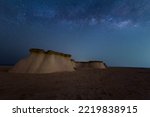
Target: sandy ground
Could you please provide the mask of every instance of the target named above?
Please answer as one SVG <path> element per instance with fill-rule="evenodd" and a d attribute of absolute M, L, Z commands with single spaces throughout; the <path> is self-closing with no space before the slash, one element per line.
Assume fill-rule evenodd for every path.
<path fill-rule="evenodd" d="M 150 69 L 146 69 L 124 68 L 110 68 L 106 70 L 84 70 L 72 72 L 55 73 L 47 74 L 27 74 L 7 73 L 6 67 L 4 71 L 4 69 L 0 68 L 0 99 L 14 99 L 12 100 L 21 99 L 19 100 L 27 99 L 25 100 L 32 99 L 67 99 L 67 100 L 74 99 L 88 99 L 97 100 L 95 99 L 101 100 L 106 99 L 104 100 L 117 99 L 121 100 L 126 99 L 150 99 Z"/>

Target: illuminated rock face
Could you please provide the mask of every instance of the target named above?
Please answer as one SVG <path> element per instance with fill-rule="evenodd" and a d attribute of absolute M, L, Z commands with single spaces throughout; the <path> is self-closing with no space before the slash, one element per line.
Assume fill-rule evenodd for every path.
<path fill-rule="evenodd" d="M 106 69 L 107 68 L 106 64 L 101 61 L 90 61 L 88 62 L 76 62 L 76 67 L 74 68 L 79 69 Z"/>
<path fill-rule="evenodd" d="M 67 54 L 59 53 L 60 52 L 49 51 L 45 52 L 44 50 L 38 49 L 30 49 L 30 56 L 24 59 L 19 61 L 13 68 L 13 69 L 10 70 L 10 72 L 21 73 L 50 73 L 57 72 L 70 71 L 74 71 L 74 69 L 71 59 L 71 55 Z"/>
<path fill-rule="evenodd" d="M 30 53 L 29 57 L 23 59 L 18 62 L 9 72 L 20 73 L 51 73 L 55 72 L 72 71 L 84 69 L 105 69 L 107 68 L 105 64 L 101 61 L 97 61 L 81 62 L 77 62 L 72 59 L 71 60 L 71 55 L 57 52 L 49 50 L 50 51 L 45 52 L 44 50 L 40 49 L 30 49 Z"/>

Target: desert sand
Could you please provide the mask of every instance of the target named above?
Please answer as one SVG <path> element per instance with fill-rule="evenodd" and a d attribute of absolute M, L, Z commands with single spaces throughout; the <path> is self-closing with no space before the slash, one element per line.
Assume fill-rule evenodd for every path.
<path fill-rule="evenodd" d="M 15 73 L 10 73 L 6 72 L 11 68 L 9 67 L 0 67 L 0 99 L 5 99 L 5 100 L 9 99 L 14 100 L 18 99 L 21 100 L 42 100 L 40 99 L 49 100 L 54 99 L 61 100 L 72 100 L 76 99 L 77 100 L 81 99 L 88 100 L 114 100 L 119 99 L 117 100 L 131 99 L 129 100 L 135 99 L 133 100 L 140 99 L 138 100 L 146 99 L 150 99 L 150 69 L 134 68 L 109 68 L 104 70 L 96 69 L 87 69 L 79 70 L 71 72 L 51 73 L 45 74 L 37 74 Z"/>

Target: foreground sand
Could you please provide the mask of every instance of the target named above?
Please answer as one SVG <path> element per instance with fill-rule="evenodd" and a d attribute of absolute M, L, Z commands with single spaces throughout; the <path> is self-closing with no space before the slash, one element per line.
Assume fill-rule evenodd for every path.
<path fill-rule="evenodd" d="M 143 69 L 123 68 L 110 68 L 106 70 L 85 70 L 73 72 L 56 73 L 46 74 L 21 74 L 9 73 L 5 72 L 8 70 L 2 70 L 1 68 L 0 77 L 0 99 L 55 99 L 99 99 L 97 100 L 106 99 L 150 99 L 150 69 Z"/>

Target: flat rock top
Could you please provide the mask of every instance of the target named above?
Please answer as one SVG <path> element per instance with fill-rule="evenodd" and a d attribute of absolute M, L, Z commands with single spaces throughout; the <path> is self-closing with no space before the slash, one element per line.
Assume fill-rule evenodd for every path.
<path fill-rule="evenodd" d="M 64 53 L 58 52 L 51 50 L 46 51 L 42 49 L 32 48 L 28 51 L 36 53 L 40 53 L 51 54 L 58 55 L 66 57 L 71 57 L 71 55 L 70 54 L 66 54 Z"/>
<path fill-rule="evenodd" d="M 29 51 L 32 52 L 36 52 L 37 53 L 41 52 L 45 53 L 46 52 L 42 49 L 31 48 Z"/>

